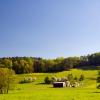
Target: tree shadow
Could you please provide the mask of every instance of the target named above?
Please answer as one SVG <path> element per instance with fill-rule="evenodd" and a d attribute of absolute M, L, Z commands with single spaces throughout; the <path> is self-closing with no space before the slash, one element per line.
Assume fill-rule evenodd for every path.
<path fill-rule="evenodd" d="M 92 80 L 96 80 L 96 78 L 86 78 Z"/>
<path fill-rule="evenodd" d="M 34 85 L 47 85 L 44 83 L 37 83 Z"/>
<path fill-rule="evenodd" d="M 100 93 L 100 92 L 92 92 L 95 93 Z"/>
<path fill-rule="evenodd" d="M 97 66 L 80 66 L 82 67 L 78 66 L 80 67 L 76 67 L 77 69 L 86 70 L 97 70 L 98 69 Z"/>

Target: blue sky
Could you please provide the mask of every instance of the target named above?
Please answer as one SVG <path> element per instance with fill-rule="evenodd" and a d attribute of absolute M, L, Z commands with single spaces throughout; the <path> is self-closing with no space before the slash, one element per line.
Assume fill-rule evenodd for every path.
<path fill-rule="evenodd" d="M 0 0 L 0 57 L 9 56 L 30 56 L 48 58 L 64 57 L 73 56 L 77 56 L 89 54 L 100 51 L 100 0 Z"/>

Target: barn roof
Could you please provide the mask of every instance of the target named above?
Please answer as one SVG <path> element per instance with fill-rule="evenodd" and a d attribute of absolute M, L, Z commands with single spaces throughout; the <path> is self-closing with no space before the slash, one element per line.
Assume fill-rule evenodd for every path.
<path fill-rule="evenodd" d="M 56 83 L 66 83 L 64 82 L 53 82 Z"/>

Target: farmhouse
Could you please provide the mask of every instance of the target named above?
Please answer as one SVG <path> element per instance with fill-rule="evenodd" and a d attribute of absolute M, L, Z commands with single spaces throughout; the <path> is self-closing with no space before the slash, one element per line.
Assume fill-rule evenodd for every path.
<path fill-rule="evenodd" d="M 54 82 L 53 85 L 53 87 L 66 87 L 66 83 L 64 82 Z"/>

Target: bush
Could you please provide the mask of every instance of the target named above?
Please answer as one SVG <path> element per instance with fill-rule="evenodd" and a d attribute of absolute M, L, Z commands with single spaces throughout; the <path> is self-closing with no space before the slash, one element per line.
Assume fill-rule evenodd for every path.
<path fill-rule="evenodd" d="M 54 76 L 52 77 L 51 78 L 51 83 L 57 82 L 57 78 Z"/>
<path fill-rule="evenodd" d="M 78 81 L 78 79 L 76 75 L 74 78 L 75 81 Z"/>
<path fill-rule="evenodd" d="M 98 72 L 98 76 L 100 76 L 100 69 Z"/>
<path fill-rule="evenodd" d="M 61 80 L 61 82 L 65 82 L 69 80 L 68 79 L 67 77 L 62 77 Z"/>
<path fill-rule="evenodd" d="M 97 79 L 97 83 L 100 83 L 100 76 L 98 76 Z"/>
<path fill-rule="evenodd" d="M 98 86 L 97 84 L 97 88 L 100 89 L 100 83 Z"/>
<path fill-rule="evenodd" d="M 37 79 L 35 78 L 29 77 L 25 77 L 24 79 L 19 82 L 20 83 L 22 84 L 27 83 L 31 83 L 35 81 Z"/>
<path fill-rule="evenodd" d="M 45 84 L 50 84 L 51 82 L 50 78 L 47 76 L 47 78 L 46 76 L 44 80 Z"/>
<path fill-rule="evenodd" d="M 84 74 L 80 75 L 79 81 L 83 81 L 84 79 L 84 75 L 82 75 Z"/>
<path fill-rule="evenodd" d="M 61 78 L 59 78 L 58 77 L 57 82 L 61 82 Z"/>
<path fill-rule="evenodd" d="M 6 68 L 0 68 L 0 92 L 1 94 L 8 93 L 9 90 L 13 88 L 14 84 L 13 86 L 14 81 L 15 77 L 14 79 L 14 73 L 15 75 L 14 71 Z"/>
<path fill-rule="evenodd" d="M 69 81 L 73 81 L 73 74 L 68 74 L 67 78 L 68 78 Z"/>

